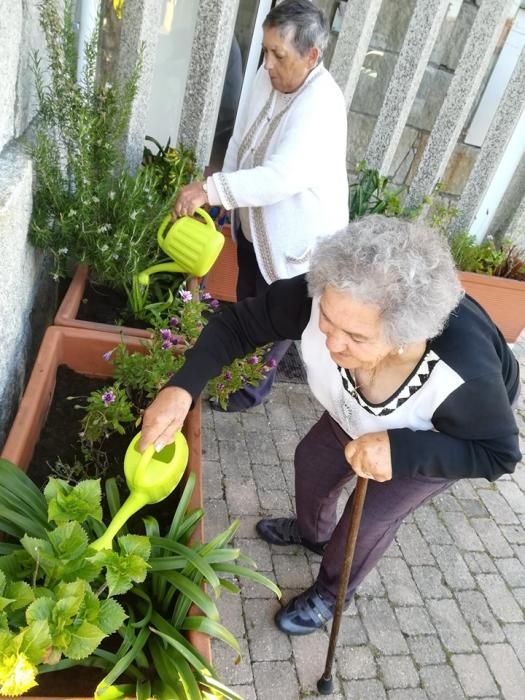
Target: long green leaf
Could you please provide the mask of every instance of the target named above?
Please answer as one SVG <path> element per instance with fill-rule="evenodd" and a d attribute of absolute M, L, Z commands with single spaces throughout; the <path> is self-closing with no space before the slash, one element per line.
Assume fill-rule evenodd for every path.
<path fill-rule="evenodd" d="M 105 483 L 105 487 L 106 497 L 111 518 L 114 518 L 116 513 L 120 509 L 121 503 L 120 494 L 116 482 L 115 478 L 109 478 Z"/>
<path fill-rule="evenodd" d="M 26 534 L 42 539 L 47 537 L 48 529 L 43 526 L 36 521 L 32 520 L 31 516 L 22 515 L 13 510 L 0 505 L 0 522 L 4 522 L 4 533 L 13 534 L 7 531 L 10 526 L 14 526 L 18 534 L 14 535 L 20 539 Z"/>
<path fill-rule="evenodd" d="M 178 531 L 178 539 L 186 541 L 190 538 L 194 531 L 197 525 L 204 515 L 204 511 L 201 509 L 196 509 L 186 516 L 180 525 Z"/>
<path fill-rule="evenodd" d="M 8 499 L 10 497 L 22 502 L 25 504 L 26 512 L 30 513 L 43 524 L 47 523 L 47 504 L 44 495 L 25 473 L 15 465 L 4 459 L 0 459 L 0 493 L 5 493 Z"/>
<path fill-rule="evenodd" d="M 112 670 L 106 675 L 98 685 L 95 693 L 95 697 L 102 691 L 109 686 L 113 685 L 118 678 L 124 673 L 133 662 L 139 652 L 144 646 L 150 635 L 150 631 L 149 628 L 143 628 L 139 632 L 131 649 L 121 658 L 119 660 Z"/>
<path fill-rule="evenodd" d="M 152 623 L 156 629 L 177 640 L 180 644 L 184 645 L 191 654 L 197 658 L 198 664 L 194 667 L 203 669 L 207 669 L 209 673 L 214 674 L 216 673 L 208 661 L 194 648 L 185 636 L 158 613 L 154 612 L 152 615 Z"/>
<path fill-rule="evenodd" d="M 279 599 L 281 598 L 281 592 L 277 585 L 268 578 L 258 572 L 248 568 L 239 566 L 235 564 L 229 564 L 220 564 L 214 565 L 214 569 L 223 573 L 228 573 L 238 577 L 244 577 L 252 580 L 266 587 L 274 592 Z"/>
<path fill-rule="evenodd" d="M 228 700 L 244 700 L 243 698 L 230 688 L 229 688 L 216 679 L 211 677 L 202 675 L 200 681 L 204 685 L 215 691 L 222 693 L 220 697 L 224 697 Z"/>
<path fill-rule="evenodd" d="M 177 670 L 187 696 L 188 700 L 200 700 L 203 698 L 194 672 L 185 658 L 181 655 L 175 655 L 169 658 Z"/>
<path fill-rule="evenodd" d="M 170 635 L 166 634 L 151 626 L 150 631 L 159 636 L 170 646 L 177 650 L 195 669 L 200 670 L 202 669 L 199 659 L 187 645 L 182 643 L 176 638 Z"/>
<path fill-rule="evenodd" d="M 216 593 L 220 586 L 218 578 L 211 566 L 207 563 L 205 558 L 188 547 L 172 540 L 165 541 L 169 538 L 161 538 L 151 537 L 151 544 L 156 547 L 163 547 L 183 557 L 197 569 L 213 588 Z M 157 563 L 157 568 L 153 568 L 156 572 L 162 570 Z"/>
<path fill-rule="evenodd" d="M 200 632 L 221 640 L 227 644 L 237 652 L 238 656 L 237 664 L 240 659 L 241 653 L 239 643 L 229 630 L 221 624 L 215 621 L 209 619 L 203 616 L 188 616 L 184 621 L 181 628 L 185 630 L 190 630 Z"/>
<path fill-rule="evenodd" d="M 205 615 L 214 620 L 219 620 L 219 614 L 216 605 L 206 593 L 197 585 L 181 574 L 177 572 L 163 574 L 170 583 L 185 596 L 199 607 Z"/>
<path fill-rule="evenodd" d="M 192 495 L 195 483 L 195 474 L 190 473 L 187 480 L 183 493 L 179 501 L 168 532 L 168 537 L 172 539 L 178 539 L 178 530 Z"/>

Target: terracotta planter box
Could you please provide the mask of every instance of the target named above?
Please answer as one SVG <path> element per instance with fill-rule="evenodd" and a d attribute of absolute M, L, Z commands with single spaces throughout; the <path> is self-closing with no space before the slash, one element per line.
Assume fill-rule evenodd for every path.
<path fill-rule="evenodd" d="M 227 225 L 221 230 L 225 237 L 225 244 L 217 260 L 204 280 L 204 286 L 209 293 L 215 298 L 225 301 L 233 302 L 237 301 L 236 291 L 238 272 L 236 245 L 231 236 L 231 227 Z"/>
<path fill-rule="evenodd" d="M 458 274 L 463 287 L 467 293 L 475 299 L 487 312 L 499 328 L 508 342 L 515 342 L 525 327 L 525 282 L 521 281 L 481 274 L 460 271 Z"/>
<path fill-rule="evenodd" d="M 35 446 L 45 423 L 54 392 L 57 370 L 60 365 L 65 365 L 79 374 L 96 378 L 109 378 L 112 366 L 101 355 L 114 348 L 117 340 L 114 333 L 105 333 L 98 331 L 87 332 L 78 328 L 50 327 L 46 332 L 32 372 L 1 456 L 26 471 L 31 461 Z M 192 472 L 197 479 L 190 504 L 191 508 L 202 507 L 201 418 L 199 401 L 189 414 L 183 429 L 189 444 L 189 461 L 187 473 Z M 76 675 L 83 673 L 83 669 L 74 669 L 74 673 L 64 683 L 63 691 L 57 687 L 52 688 L 53 695 L 40 696 L 32 695 L 26 697 L 42 700 L 46 699 L 91 700 L 92 696 L 83 698 L 72 695 L 69 688 L 74 687 Z M 211 660 L 211 647 L 209 637 L 189 631 L 188 637 L 193 645 L 206 659 Z M 124 336 L 124 341 L 132 351 L 144 351 L 140 338 Z M 200 541 L 203 537 L 202 519 L 194 536 Z M 60 678 L 67 679 L 67 672 L 60 672 Z M 87 668 L 88 673 L 94 672 Z"/>

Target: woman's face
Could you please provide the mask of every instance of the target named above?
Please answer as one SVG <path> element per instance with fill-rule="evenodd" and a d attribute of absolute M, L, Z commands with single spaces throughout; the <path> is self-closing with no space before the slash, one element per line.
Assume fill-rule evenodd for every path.
<path fill-rule="evenodd" d="M 320 298 L 320 315 L 319 326 L 321 331 L 326 337 L 325 343 L 333 360 L 341 367 L 352 370 L 361 369 L 372 369 L 394 351 L 394 347 L 383 339 L 379 308 L 353 299 L 350 293 L 327 287 Z"/>
<path fill-rule="evenodd" d="M 310 49 L 306 55 L 302 57 L 293 44 L 291 31 L 283 37 L 277 28 L 264 28 L 263 33 L 263 43 L 264 65 L 268 73 L 274 89 L 284 93 L 294 92 L 301 86 L 312 69 L 316 66 L 319 56 L 319 51 L 315 48 Z"/>

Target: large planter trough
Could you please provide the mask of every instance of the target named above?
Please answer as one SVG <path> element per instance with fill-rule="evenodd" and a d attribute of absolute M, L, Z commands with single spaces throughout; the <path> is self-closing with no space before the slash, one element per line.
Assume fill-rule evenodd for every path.
<path fill-rule="evenodd" d="M 55 387 L 57 370 L 61 364 L 80 374 L 96 378 L 109 378 L 112 365 L 103 359 L 103 353 L 114 348 L 117 340 L 114 333 L 95 331 L 87 332 L 80 328 L 52 327 L 46 331 L 32 372 L 1 456 L 27 471 L 51 404 Z M 93 671 L 80 668 L 73 673 L 63 672 L 39 676 L 40 686 L 34 689 L 36 693 L 25 696 L 42 700 L 64 700 L 89 700 L 94 696 L 78 693 L 77 679 Z M 189 462 L 186 474 L 191 472 L 197 477 L 190 508 L 202 508 L 201 429 L 200 402 L 189 414 L 184 427 L 184 431 L 189 445 Z M 188 637 L 193 645 L 207 660 L 211 660 L 211 649 L 209 637 L 190 631 Z M 143 347 L 140 338 L 123 335 L 123 340 L 132 351 L 142 351 Z M 203 532 L 202 520 L 194 536 L 202 540 Z M 45 676 L 53 676 L 52 687 L 47 687 Z"/>

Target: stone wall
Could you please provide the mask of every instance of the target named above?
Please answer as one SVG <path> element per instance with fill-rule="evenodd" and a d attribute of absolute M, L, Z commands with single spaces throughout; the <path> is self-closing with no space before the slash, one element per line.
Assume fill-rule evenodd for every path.
<path fill-rule="evenodd" d="M 43 42 L 39 27 L 36 3 L 31 0 L 10 0 L 2 4 L 2 20 L 0 24 L 0 128 L 0 259 L 2 263 L 0 279 L 0 326 L 2 351 L 0 357 L 0 446 L 4 442 L 5 434 L 15 410 L 24 384 L 26 371 L 45 325 L 45 310 L 51 308 L 47 301 L 54 291 L 41 259 L 27 242 L 27 233 L 31 211 L 32 189 L 32 168 L 24 143 L 29 125 L 35 114 L 35 98 L 31 66 L 31 51 L 42 48 Z M 38 304 L 34 304 L 35 295 L 38 295 Z"/>

